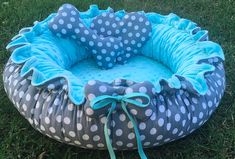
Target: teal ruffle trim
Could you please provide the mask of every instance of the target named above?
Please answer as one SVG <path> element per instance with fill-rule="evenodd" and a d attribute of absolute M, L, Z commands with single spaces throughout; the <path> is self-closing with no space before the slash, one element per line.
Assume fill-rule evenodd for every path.
<path fill-rule="evenodd" d="M 151 81 L 155 86 L 157 92 L 161 92 L 165 88 L 161 86 L 163 81 L 168 84 L 173 89 L 181 89 L 181 80 L 183 78 L 191 83 L 195 92 L 204 95 L 208 89 L 205 78 L 205 73 L 210 73 L 216 68 L 208 63 L 199 63 L 201 60 L 216 57 L 223 61 L 224 57 L 223 51 L 219 45 L 208 40 L 208 32 L 197 26 L 197 24 L 189 20 L 181 18 L 174 14 L 170 14 L 165 16 L 154 13 L 145 13 L 152 25 L 153 33 L 151 38 L 141 50 L 142 54 L 162 62 L 165 66 L 169 67 L 174 73 L 170 79 L 166 79 L 162 78 L 157 81 Z M 69 91 L 68 91 L 70 99 L 76 104 L 81 104 L 84 100 L 84 88 L 79 79 L 66 69 L 70 68 L 74 64 L 85 58 L 92 56 L 83 46 L 79 46 L 72 40 L 59 38 L 53 35 L 49 30 L 47 24 L 50 19 L 56 15 L 53 12 L 49 17 L 42 21 L 37 23 L 32 27 L 24 28 L 13 38 L 11 43 L 8 44 L 7 49 L 13 51 L 13 52 L 10 58 L 14 63 L 23 64 L 21 71 L 21 77 L 32 72 L 32 85 L 39 86 L 53 79 L 61 77 L 65 78 L 68 84 Z M 95 5 L 91 5 L 89 10 L 80 13 L 81 18 L 86 25 L 89 26 L 93 18 L 98 15 L 112 9 L 101 10 Z M 117 16 L 121 17 L 125 15 L 124 9 L 116 12 Z"/>

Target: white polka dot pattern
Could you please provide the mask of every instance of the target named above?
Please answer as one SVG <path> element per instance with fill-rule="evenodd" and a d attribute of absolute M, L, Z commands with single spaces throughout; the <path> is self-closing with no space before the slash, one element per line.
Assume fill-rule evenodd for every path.
<path fill-rule="evenodd" d="M 67 143 L 74 143 L 75 145 L 82 146 L 89 148 L 104 148 L 105 143 L 99 143 L 104 137 L 100 131 L 106 119 L 103 109 L 99 114 L 89 107 L 89 99 L 91 99 L 102 94 L 112 95 L 114 93 L 125 92 L 126 94 L 136 92 L 145 92 L 152 98 L 156 96 L 157 101 L 152 102 L 153 105 L 144 110 L 137 109 L 136 107 L 128 106 L 130 112 L 137 120 L 142 142 L 145 147 L 162 144 L 184 136 L 193 131 L 206 122 L 208 118 L 213 112 L 222 96 L 221 94 L 213 93 L 206 93 L 206 99 L 202 96 L 197 96 L 182 89 L 178 90 L 175 95 L 175 98 L 152 93 L 153 86 L 149 82 L 137 83 L 126 80 L 117 79 L 114 83 L 110 84 L 94 80 L 88 82 L 87 84 L 86 91 L 88 100 L 84 107 L 78 107 L 70 102 L 65 102 L 66 105 L 61 104 L 65 100 L 69 100 L 66 94 L 63 95 L 55 91 L 53 94 L 43 93 L 39 93 L 37 89 L 33 91 L 28 91 L 34 88 L 29 85 L 30 83 L 22 77 L 14 75 L 15 79 L 11 78 L 7 78 L 4 83 L 14 88 L 20 85 L 19 89 L 17 89 L 18 95 L 11 97 L 22 115 L 26 116 L 27 120 L 37 128 L 40 131 L 57 140 L 63 141 Z M 109 134 L 113 133 L 116 136 L 114 142 L 118 149 L 132 148 L 137 146 L 133 143 L 135 136 L 133 132 L 133 125 L 124 113 L 120 113 L 114 112 L 114 117 L 110 125 Z M 210 86 L 208 92 L 220 92 L 221 87 L 218 87 L 209 77 L 208 81 Z M 54 83 L 52 84 L 48 84 L 47 88 L 51 90 L 56 88 L 58 84 Z M 72 115 L 72 114 L 76 114 L 77 122 L 75 125 Z M 217 70 L 221 80 L 224 75 L 222 72 Z M 210 77 L 215 79 L 219 76 L 215 74 Z M 12 66 L 13 72 L 16 66 L 10 65 L 8 68 Z M 67 135 L 65 137 L 61 136 L 59 132 Z M 10 94 L 9 87 L 6 87 L 8 94 Z M 46 114 L 42 114 L 41 109 L 45 110 Z M 188 85 L 186 82 L 184 88 L 187 89 Z M 7 68 L 7 74 L 12 74 Z M 31 119 L 32 113 L 34 114 L 34 119 Z M 20 101 L 25 103 L 19 105 Z M 128 87 L 119 87 L 124 85 Z M 177 109 L 174 105 L 178 105 Z M 59 113 L 55 113 L 56 109 Z M 24 88 L 30 89 L 27 91 Z M 17 81 L 15 83 L 10 81 Z M 60 111 L 66 111 L 63 113 Z M 30 103 L 35 102 L 35 104 Z"/>
<path fill-rule="evenodd" d="M 89 28 L 84 24 L 80 17 L 79 11 L 73 6 L 69 4 L 65 4 L 61 6 L 56 15 L 48 24 L 50 30 L 58 36 L 63 38 L 67 38 L 69 37 L 76 40 L 83 45 L 90 51 L 92 52 L 93 56 L 97 63 L 97 65 L 103 69 L 108 69 L 113 67 L 116 62 L 123 64 L 127 62 L 127 59 L 131 57 L 133 53 L 137 53 L 143 45 L 149 38 L 151 34 L 151 27 L 150 23 L 147 18 L 143 14 L 139 13 L 130 13 L 125 15 L 122 20 L 113 13 L 106 12 L 99 15 L 95 17 Z"/>
<path fill-rule="evenodd" d="M 103 95 L 108 95 L 119 94 L 119 92 L 125 92 L 126 94 L 131 93 L 146 93 L 151 99 L 154 95 L 152 91 L 152 90 L 154 86 L 149 82 L 136 83 L 132 82 L 130 86 L 125 88 L 123 87 L 117 87 L 115 88 L 110 85 L 107 83 L 102 82 L 95 80 L 93 82 L 89 81 L 85 87 L 85 94 L 89 102 L 90 101 L 96 97 Z M 129 109 L 131 114 L 135 116 L 137 118 L 142 120 L 146 120 L 151 117 L 155 109 L 154 106 L 150 105 L 150 106 L 144 108 L 140 107 L 137 107 L 131 104 L 126 105 Z M 103 108 L 92 112 L 93 113 L 90 113 L 92 109 L 89 104 L 87 104 L 85 109 L 86 115 L 90 116 L 91 117 L 95 117 L 104 116 L 108 111 L 108 107 Z M 119 119 L 121 121 L 125 121 L 126 119 L 126 115 L 124 114 L 120 114 Z M 142 98 L 138 98 L 134 99 L 142 103 L 147 103 L 146 99 Z M 121 80 L 117 82 L 119 82 L 123 85 L 127 85 L 129 81 L 125 80 Z"/>
<path fill-rule="evenodd" d="M 178 90 L 175 94 L 175 99 L 171 96 L 164 96 L 161 94 L 153 94 L 153 87 L 149 82 L 137 83 L 126 80 L 115 80 L 115 83 L 110 84 L 94 80 L 88 81 L 86 89 L 87 101 L 84 107 L 78 107 L 70 102 L 63 102 L 70 99 L 64 94 L 55 91 L 51 94 L 45 91 L 41 93 L 34 87 L 30 86 L 30 82 L 22 77 L 13 75 L 12 78 L 7 78 L 14 72 L 16 65 L 10 64 L 4 73 L 4 83 L 7 93 L 10 94 L 9 87 L 17 88 L 17 91 L 12 91 L 11 96 L 16 92 L 18 93 L 10 99 L 14 101 L 17 108 L 35 128 L 48 136 L 70 144 L 72 143 L 78 146 L 83 146 L 89 148 L 105 148 L 104 135 L 99 131 L 103 130 L 103 125 L 106 119 L 103 109 L 99 114 L 89 107 L 89 101 L 95 97 L 104 94 L 111 95 L 114 93 L 125 92 L 126 94 L 136 92 L 145 92 L 152 98 L 156 97 L 157 100 L 145 110 L 138 109 L 130 105 L 128 106 L 131 113 L 137 120 L 142 142 L 144 147 L 156 146 L 182 137 L 192 132 L 205 123 L 218 104 L 216 103 L 222 98 L 222 92 L 219 91 L 220 87 L 212 81 L 217 78 L 224 82 L 224 74 L 217 69 L 217 73 L 208 78 L 208 83 L 210 86 L 208 92 L 220 92 L 219 94 L 215 93 L 208 93 L 204 96 L 198 96 L 189 93 L 182 89 Z M 136 147 L 135 142 L 135 134 L 133 131 L 133 125 L 124 113 L 116 112 L 113 116 L 108 133 L 114 135 L 113 141 L 118 149 L 129 149 Z M 55 82 L 47 85 L 48 90 L 53 90 L 58 86 Z M 184 88 L 187 89 L 188 85 L 186 82 Z M 124 85 L 128 87 L 119 87 Z M 62 132 L 65 136 L 61 136 Z M 34 114 L 32 119 L 32 114 Z"/>
<path fill-rule="evenodd" d="M 211 58 L 202 62 L 213 64 L 216 69 L 205 77 L 209 89 L 205 95 L 199 95 L 195 93 L 190 83 L 184 79 L 180 79 L 181 88 L 172 90 L 167 84 L 162 86 L 164 91 L 159 93 L 152 91 L 150 87 L 146 84 L 122 80 L 114 80 L 117 82 L 109 83 L 93 81 L 87 83 L 92 86 L 87 88 L 95 90 L 89 90 L 89 94 L 94 94 L 82 104 L 78 106 L 72 103 L 68 96 L 67 84 L 63 83 L 63 88 L 61 87 L 57 91 L 57 80 L 42 85 L 40 89 L 31 85 L 32 76 L 29 73 L 26 77 L 19 76 L 21 65 L 17 65 L 9 61 L 4 70 L 4 88 L 10 99 L 14 104 L 20 113 L 28 120 L 31 125 L 44 134 L 59 141 L 86 148 L 106 149 L 106 144 L 104 140 L 103 127 L 106 120 L 105 115 L 93 118 L 93 115 L 96 115 L 96 111 L 89 109 L 89 100 L 101 94 L 115 95 L 120 94 L 128 94 L 126 93 L 145 91 L 142 87 L 146 87 L 148 96 L 152 92 L 150 109 L 143 110 L 139 110 L 128 104 L 129 111 L 136 110 L 131 114 L 135 119 L 139 130 L 142 143 L 144 147 L 148 147 L 155 146 L 181 138 L 194 131 L 206 122 L 210 116 L 218 106 L 223 95 L 225 84 L 225 79 L 222 60 L 217 58 Z M 108 130 L 108 134 L 112 135 L 112 145 L 117 149 L 132 149 L 137 147 L 132 124 L 123 111 L 118 110 L 112 114 L 112 119 L 109 120 L 110 126 Z M 77 12 L 71 12 L 72 16 Z M 107 87 L 99 89 L 100 86 Z M 63 16 L 68 16 L 68 14 L 63 14 Z M 68 24 L 67 28 L 72 28 Z M 134 24 L 126 24 L 130 26 Z M 87 34 L 86 30 L 83 34 Z M 84 41 L 84 37 L 80 40 Z M 111 23 L 106 25 L 112 25 Z"/>
<path fill-rule="evenodd" d="M 91 25 L 91 29 L 98 33 L 97 34 L 105 37 L 110 36 L 117 37 L 121 40 L 125 50 L 125 54 L 120 54 L 117 58 L 118 63 L 124 63 L 128 60 L 127 59 L 134 55 L 132 54 L 134 53 L 138 53 L 140 49 L 149 38 L 151 34 L 151 25 L 147 18 L 142 14 L 140 13 L 134 13 L 134 12 L 126 14 L 123 18 L 117 17 L 114 13 L 110 12 L 106 12 L 108 13 L 103 13 L 99 16 L 95 17 Z M 115 46 L 114 44 L 114 49 L 118 49 Z"/>

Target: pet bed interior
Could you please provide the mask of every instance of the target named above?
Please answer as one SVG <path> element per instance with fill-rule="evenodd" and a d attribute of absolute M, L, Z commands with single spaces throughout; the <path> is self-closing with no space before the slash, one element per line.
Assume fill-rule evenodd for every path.
<path fill-rule="evenodd" d="M 97 65 L 94 60 L 90 58 L 88 59 L 83 60 L 73 65 L 73 66 L 67 69 L 77 77 L 82 79 L 83 86 L 84 85 L 90 80 L 96 79 L 97 80 L 105 82 L 110 82 L 116 79 L 124 79 L 131 80 L 136 82 L 149 81 L 155 81 L 159 80 L 160 77 L 163 77 L 167 79 L 171 77 L 173 73 L 172 74 L 171 70 L 159 62 L 150 58 L 148 58 L 144 56 L 136 56 L 131 59 L 124 65 L 117 65 L 111 69 L 105 70 L 100 69 Z"/>
<path fill-rule="evenodd" d="M 200 60 L 216 56 L 224 60 L 222 49 L 217 44 L 209 41 L 199 41 L 208 32 L 198 29 L 195 23 L 187 20 L 183 20 L 175 15 L 162 16 L 154 13 L 145 13 L 150 21 L 152 26 L 152 35 L 150 39 L 140 50 L 141 54 L 130 59 L 127 64 L 121 65 L 115 65 L 112 69 L 106 70 L 102 70 L 97 66 L 92 58 L 91 53 L 86 50 L 83 46 L 79 45 L 70 39 L 59 38 L 50 32 L 47 23 L 56 14 L 51 14 L 48 18 L 41 22 L 37 23 L 34 27 L 21 30 L 19 35 L 15 37 L 13 42 L 9 44 L 7 48 L 16 48 L 13 52 L 11 59 L 14 63 L 24 63 L 21 72 L 22 77 L 29 72 L 33 72 L 32 79 L 32 84 L 36 86 L 40 85 L 52 79 L 59 77 L 64 77 L 68 83 L 69 89 L 69 95 L 72 101 L 76 104 L 80 104 L 84 99 L 84 86 L 88 81 L 93 79 L 105 82 L 111 82 L 118 78 L 128 79 L 136 82 L 149 81 L 154 84 L 157 92 L 160 92 L 162 88 L 160 82 L 162 80 L 166 80 L 170 87 L 177 89 L 181 87 L 181 82 L 177 76 L 181 76 L 189 81 L 195 90 L 200 94 L 204 94 L 207 90 L 207 85 L 203 75 L 214 70 L 214 66 L 206 63 L 199 63 Z M 98 10 L 93 6 L 87 12 L 81 12 L 81 17 L 86 25 L 89 26 L 93 17 L 109 10 Z M 121 17 L 125 15 L 125 11 L 119 11 L 115 13 Z M 196 30 L 196 33 L 192 33 Z"/>

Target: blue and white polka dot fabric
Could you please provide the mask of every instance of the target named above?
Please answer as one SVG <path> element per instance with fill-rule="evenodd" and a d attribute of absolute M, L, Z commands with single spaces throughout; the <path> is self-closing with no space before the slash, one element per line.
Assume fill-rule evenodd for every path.
<path fill-rule="evenodd" d="M 94 58 L 99 66 L 103 69 L 108 69 L 113 67 L 116 62 L 120 64 L 126 63 L 129 58 L 134 55 L 138 53 L 140 49 L 149 38 L 151 35 L 151 27 L 150 23 L 146 17 L 140 12 L 136 13 L 135 12 L 126 14 L 123 18 L 118 17 L 112 11 L 110 12 L 104 13 L 94 18 L 93 22 L 91 24 L 90 28 L 86 27 L 80 18 L 78 10 L 72 5 L 68 4 L 64 4 L 58 11 L 57 15 L 49 23 L 49 29 L 59 37 L 66 38 L 71 38 L 75 40 L 80 44 L 84 45 L 88 50 L 92 52 Z"/>

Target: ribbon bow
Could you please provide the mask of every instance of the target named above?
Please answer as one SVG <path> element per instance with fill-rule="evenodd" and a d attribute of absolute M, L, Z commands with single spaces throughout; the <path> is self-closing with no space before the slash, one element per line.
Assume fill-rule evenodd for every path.
<path fill-rule="evenodd" d="M 116 80 L 112 83 L 107 83 L 96 80 L 93 80 L 89 82 L 88 83 L 85 87 L 85 94 L 88 102 L 86 103 L 84 108 L 85 110 L 86 115 L 92 118 L 98 118 L 107 114 L 109 110 L 108 109 L 110 108 L 106 107 L 101 107 L 97 110 L 92 112 L 93 113 L 89 112 L 92 108 L 91 109 L 90 102 L 96 97 L 103 96 L 104 98 L 104 95 L 115 97 L 116 100 L 121 97 L 117 95 L 122 95 L 123 101 L 125 96 L 131 93 L 143 93 L 148 95 L 151 99 L 154 95 L 154 87 L 150 82 L 146 81 L 141 83 L 137 83 L 122 79 L 118 79 L 120 80 Z M 132 115 L 134 115 L 137 120 L 144 121 L 148 120 L 151 116 L 155 109 L 155 107 L 152 103 L 147 106 L 149 107 L 136 107 L 135 104 L 137 103 L 126 102 L 128 108 L 129 108 L 131 116 Z M 147 99 L 146 98 L 142 98 L 142 96 L 133 96 L 132 99 L 133 100 L 143 103 L 147 103 Z M 118 107 L 117 106 L 116 110 L 120 110 L 122 108 Z M 108 104 L 111 105 L 111 103 Z"/>
<path fill-rule="evenodd" d="M 122 95 L 115 96 L 105 95 L 99 96 L 95 98 L 91 101 L 90 105 L 92 109 L 97 110 L 111 105 L 107 116 L 107 120 L 105 122 L 104 130 L 105 138 L 107 146 L 111 159 L 116 159 L 116 158 L 108 133 L 108 122 L 110 117 L 112 113 L 116 108 L 117 107 L 117 103 L 120 103 L 121 104 L 121 108 L 126 114 L 132 123 L 134 128 L 135 133 L 137 142 L 138 152 L 141 158 L 142 159 L 147 159 L 147 158 L 143 150 L 143 148 L 141 142 L 140 135 L 136 124 L 134 119 L 127 109 L 127 103 L 134 105 L 137 107 L 143 107 L 141 108 L 147 107 L 150 103 L 150 98 L 147 94 L 141 93 L 131 93 L 121 96 Z M 137 101 L 131 98 L 137 98 L 135 97 L 140 97 L 146 99 L 147 103 L 144 104 L 144 103 Z"/>

